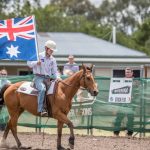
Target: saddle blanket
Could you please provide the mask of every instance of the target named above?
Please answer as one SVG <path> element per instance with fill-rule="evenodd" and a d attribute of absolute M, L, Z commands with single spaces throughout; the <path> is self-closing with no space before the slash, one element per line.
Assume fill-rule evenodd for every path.
<path fill-rule="evenodd" d="M 17 92 L 19 92 L 30 95 L 36 95 L 37 97 L 38 91 L 38 90 L 32 86 L 33 82 L 25 82 L 18 88 Z M 55 81 L 53 81 L 52 80 L 51 85 L 46 94 L 46 95 L 53 94 L 54 93 Z"/>

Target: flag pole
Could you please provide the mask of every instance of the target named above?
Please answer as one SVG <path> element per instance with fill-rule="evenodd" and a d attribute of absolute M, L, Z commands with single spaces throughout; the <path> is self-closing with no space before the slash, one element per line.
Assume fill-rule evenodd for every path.
<path fill-rule="evenodd" d="M 34 22 L 34 26 L 35 28 L 34 30 L 36 34 L 35 38 L 36 40 L 35 46 L 36 44 L 36 49 L 37 53 L 38 61 L 40 61 L 39 56 L 38 41 L 37 40 L 37 30 L 35 30 L 36 29 L 35 16 L 33 15 L 34 20 L 33 18 Z M 40 65 L 40 74 L 42 71 L 42 69 Z"/>
<path fill-rule="evenodd" d="M 35 42 L 36 48 L 37 58 L 39 62 L 39 56 L 38 43 L 37 36 L 37 32 L 36 28 L 37 30 L 36 26 L 35 17 L 33 14 L 34 27 L 35 35 L 36 35 L 35 38 Z"/>

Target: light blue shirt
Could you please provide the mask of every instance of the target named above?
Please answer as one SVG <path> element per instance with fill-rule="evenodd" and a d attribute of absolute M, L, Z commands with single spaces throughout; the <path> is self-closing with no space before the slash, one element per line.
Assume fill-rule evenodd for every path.
<path fill-rule="evenodd" d="M 63 74 L 65 74 L 65 70 L 69 70 L 73 72 L 74 73 L 78 71 L 79 71 L 79 66 L 75 63 L 72 64 L 66 63 L 63 70 Z"/>
<path fill-rule="evenodd" d="M 0 91 L 4 85 L 12 83 L 10 81 L 5 78 L 0 78 Z"/>
<path fill-rule="evenodd" d="M 41 61 L 41 65 L 37 65 L 37 62 L 39 61 L 28 61 L 27 64 L 29 67 L 33 69 L 33 74 L 37 74 L 49 76 L 53 76 L 55 78 L 60 78 L 58 71 L 56 59 L 52 56 L 48 57 L 45 56 L 45 51 L 44 53 L 40 53 L 39 56 L 39 60 Z"/>

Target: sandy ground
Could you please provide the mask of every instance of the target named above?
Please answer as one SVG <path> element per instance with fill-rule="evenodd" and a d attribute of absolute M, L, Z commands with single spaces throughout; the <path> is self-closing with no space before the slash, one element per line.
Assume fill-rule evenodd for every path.
<path fill-rule="evenodd" d="M 75 145 L 74 150 L 150 150 L 150 138 L 133 138 L 129 139 L 124 137 L 117 137 L 109 136 L 111 137 L 105 136 L 93 136 L 79 135 L 75 135 L 76 140 L 75 141 Z M 35 150 L 56 150 L 56 143 L 57 139 L 56 135 L 44 134 L 44 136 L 43 137 L 43 133 L 18 133 L 19 139 L 21 140 L 22 144 L 23 145 L 28 146 L 32 146 L 32 149 Z M 62 145 L 63 147 L 68 148 L 68 140 L 69 136 L 68 134 L 64 134 L 62 137 Z M 14 139 L 11 133 L 10 132 L 7 141 L 7 142 L 11 148 L 13 146 L 16 144 Z M 0 139 L 2 136 L 3 132 L 0 132 Z M 2 148 L 0 148 L 0 150 L 2 150 Z"/>

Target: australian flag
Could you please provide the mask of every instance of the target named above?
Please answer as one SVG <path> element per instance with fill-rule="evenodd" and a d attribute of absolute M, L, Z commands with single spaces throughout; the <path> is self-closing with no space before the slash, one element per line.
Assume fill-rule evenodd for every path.
<path fill-rule="evenodd" d="M 6 20 L 0 20 L 0 59 L 19 60 L 28 60 L 33 61 L 37 60 L 37 45 L 36 34 L 35 25 L 34 16 L 28 16 L 30 17 L 20 18 L 14 18 Z"/>

